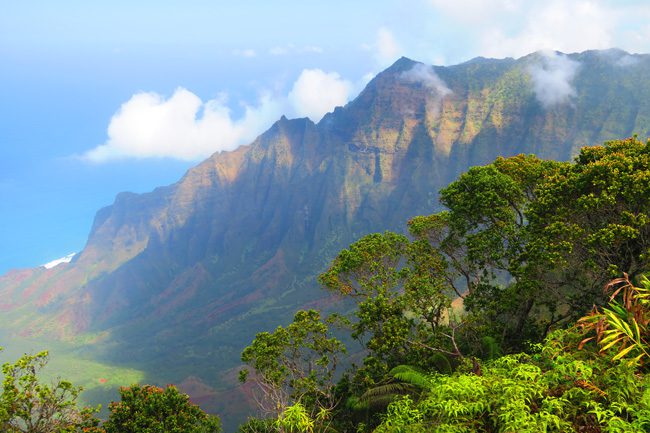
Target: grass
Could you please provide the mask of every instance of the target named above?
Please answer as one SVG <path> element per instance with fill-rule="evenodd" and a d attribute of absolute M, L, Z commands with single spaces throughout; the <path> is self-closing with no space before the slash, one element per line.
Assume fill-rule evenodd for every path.
<path fill-rule="evenodd" d="M 142 382 L 145 377 L 144 371 L 112 365 L 84 358 L 79 352 L 79 346 L 61 341 L 32 339 L 15 339 L 2 336 L 2 341 L 4 349 L 0 354 L 0 363 L 13 362 L 25 353 L 34 354 L 48 349 L 50 357 L 47 367 L 39 374 L 44 381 L 52 380 L 59 378 L 67 380 L 78 386 L 82 386 L 84 390 L 79 403 L 83 405 L 96 406 L 101 403 L 103 409 L 102 414 L 106 415 L 106 409 L 110 401 L 118 399 L 118 391 L 120 387 Z"/>

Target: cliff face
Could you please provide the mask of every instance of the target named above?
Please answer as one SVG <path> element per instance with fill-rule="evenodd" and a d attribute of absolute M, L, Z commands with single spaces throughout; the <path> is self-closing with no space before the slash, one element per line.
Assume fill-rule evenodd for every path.
<path fill-rule="evenodd" d="M 216 385 L 225 371 L 237 365 L 241 349 L 253 339 L 255 333 L 288 321 L 295 309 L 329 302 L 313 280 L 336 252 L 367 232 L 402 229 L 410 216 L 436 211 L 438 190 L 472 165 L 487 163 L 500 155 L 534 153 L 543 158 L 568 160 L 579 147 L 635 134 L 650 136 L 650 58 L 612 50 L 559 57 L 535 54 L 516 60 L 477 59 L 457 66 L 432 68 L 404 58 L 377 76 L 355 100 L 329 114 L 317 125 L 307 119 L 281 119 L 251 144 L 231 152 L 217 153 L 191 170 L 176 184 L 141 195 L 126 193 L 118 195 L 113 205 L 98 211 L 86 248 L 70 265 L 13 272 L 0 278 L 0 293 L 3 328 L 22 335 L 45 334 L 59 338 L 103 343 L 88 346 L 94 358 L 142 367 L 162 382 L 179 382 L 189 376 Z"/>

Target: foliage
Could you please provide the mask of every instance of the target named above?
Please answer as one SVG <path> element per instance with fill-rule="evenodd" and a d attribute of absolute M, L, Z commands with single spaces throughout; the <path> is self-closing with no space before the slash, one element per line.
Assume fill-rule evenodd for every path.
<path fill-rule="evenodd" d="M 606 286 L 606 290 L 615 289 L 611 296 L 608 308 L 596 309 L 589 315 L 579 321 L 585 329 L 595 331 L 596 335 L 584 339 L 582 344 L 595 338 L 600 347 L 600 351 L 606 353 L 613 353 L 612 358 L 614 360 L 629 358 L 631 364 L 646 364 L 650 359 L 650 281 L 645 276 L 641 276 L 641 287 L 635 287 L 626 273 L 623 278 L 619 278 L 612 281 Z M 618 294 L 622 294 L 622 304 L 615 299 Z"/>
<path fill-rule="evenodd" d="M 262 419 L 253 417 L 249 417 L 246 422 L 245 422 L 239 426 L 238 431 L 240 433 L 276 433 L 277 431 L 275 424 L 276 420 L 267 418 L 268 419 Z"/>
<path fill-rule="evenodd" d="M 408 224 L 412 239 L 390 232 L 365 236 L 338 255 L 327 271 L 320 276 L 321 283 L 328 289 L 359 300 L 353 337 L 369 334 L 366 346 L 381 363 L 391 365 L 407 363 L 429 368 L 432 362 L 431 354 L 437 352 L 456 358 L 462 357 L 463 352 L 482 354 L 484 338 L 493 335 L 491 350 L 499 352 L 495 346 L 513 342 L 526 336 L 525 328 L 539 282 L 525 271 L 525 252 L 528 236 L 526 209 L 534 199 L 536 187 L 563 164 L 540 160 L 533 156 L 522 155 L 506 159 L 501 158 L 486 167 L 474 167 L 441 192 L 441 201 L 449 210 L 433 215 L 413 218 Z M 465 297 L 465 307 L 474 314 L 474 322 L 466 320 L 461 324 L 450 315 L 451 299 L 456 296 Z M 464 349 L 459 341 L 458 334 L 463 334 Z M 373 372 L 375 376 L 386 374 L 385 370 Z"/>
<path fill-rule="evenodd" d="M 523 354 L 509 355 L 484 363 L 478 371 L 468 363 L 452 375 L 428 374 L 408 366 L 397 366 L 391 373 L 398 379 L 416 384 L 426 391 L 416 402 L 404 396 L 391 403 L 377 432 L 500 432 L 577 431 L 640 432 L 650 430 L 650 376 L 639 370 L 650 349 L 647 339 L 648 300 L 650 281 L 641 277 L 642 287 L 635 287 L 627 276 L 608 283 L 606 290 L 613 290 L 609 307 L 592 313 L 580 319 L 577 327 L 553 333 L 543 345 L 537 345 L 534 355 Z M 620 305 L 615 299 L 619 293 L 624 301 Z M 587 345 L 590 340 L 596 340 L 598 347 Z M 599 356 L 607 352 L 609 357 Z"/>
<path fill-rule="evenodd" d="M 401 381 L 410 383 L 422 389 L 430 389 L 434 383 L 434 377 L 416 368 L 406 365 L 401 365 L 392 369 L 390 373 L 393 377 Z"/>
<path fill-rule="evenodd" d="M 338 364 L 338 357 L 345 352 L 345 347 L 338 339 L 331 337 L 328 325 L 321 320 L 320 313 L 314 310 L 296 312 L 293 323 L 286 327 L 279 326 L 274 332 L 259 332 L 252 343 L 242 352 L 242 361 L 254 369 L 252 376 L 247 369 L 240 371 L 240 381 L 246 381 L 251 375 L 263 394 L 259 402 L 262 409 L 281 418 L 288 408 L 293 403 L 294 410 L 298 402 L 308 408 L 309 415 L 313 417 L 324 409 L 332 409 L 337 403 L 333 393 L 335 371 Z"/>
<path fill-rule="evenodd" d="M 535 295 L 541 288 L 540 275 L 529 271 L 526 250 L 530 237 L 529 222 L 527 212 L 532 203 L 536 201 L 538 187 L 566 163 L 540 160 L 534 156 L 519 155 L 511 158 L 500 158 L 485 167 L 474 167 L 441 191 L 441 202 L 450 210 L 424 219 L 442 219 L 444 224 L 433 229 L 420 223 L 416 231 L 411 221 L 411 231 L 420 238 L 425 238 L 447 258 L 449 281 L 459 292 L 463 291 L 465 309 L 473 315 L 472 326 L 475 335 L 466 334 L 466 339 L 474 339 L 469 352 L 477 354 L 481 337 L 492 336 L 499 345 L 518 349 L 524 340 L 530 338 L 539 339 L 543 332 L 529 319 L 536 303 L 542 303 L 546 300 Z"/>
<path fill-rule="evenodd" d="M 475 374 L 469 363 L 452 375 L 433 375 L 420 399 L 400 398 L 391 404 L 376 432 L 561 432 L 590 431 L 627 432 L 646 431 L 650 426 L 650 376 L 639 377 L 634 368 L 601 357 L 594 351 L 577 351 L 580 335 L 574 330 L 553 334 L 535 355 L 509 355 L 483 363 L 480 374 Z M 567 340 L 571 340 L 571 349 L 566 346 Z"/>
<path fill-rule="evenodd" d="M 41 352 L 35 355 L 24 355 L 14 363 L 5 363 L 2 367 L 3 378 L 2 393 L 0 400 L 0 427 L 3 432 L 12 433 L 37 433 L 91 431 L 99 422 L 92 416 L 93 410 L 87 408 L 79 409 L 76 402 L 82 389 L 65 380 L 57 380 L 49 384 L 44 383 L 38 375 L 48 362 L 48 352 Z"/>
<path fill-rule="evenodd" d="M 109 404 L 110 413 L 108 419 L 103 426 L 106 433 L 217 433 L 221 431 L 221 424 L 219 418 L 205 414 L 198 406 L 191 403 L 187 395 L 179 392 L 176 387 L 170 385 L 164 389 L 149 385 L 131 385 L 133 386 L 120 388 L 121 401 Z"/>
<path fill-rule="evenodd" d="M 413 363 L 425 367 L 431 367 L 440 361 L 440 354 L 456 357 L 461 355 L 453 341 L 454 325 L 449 319 L 452 292 L 444 280 L 445 263 L 442 256 L 423 240 L 410 240 L 405 236 L 386 231 L 381 234 L 369 234 L 339 253 L 327 271 L 318 278 L 323 285 L 336 293 L 354 298 L 357 302 L 357 308 L 352 325 L 352 336 L 361 342 L 369 351 L 362 368 L 357 371 L 354 381 L 361 393 L 374 386 L 388 373 L 390 366 L 402 363 Z"/>
<path fill-rule="evenodd" d="M 502 349 L 513 351 L 524 349 L 526 340 L 541 341 L 552 327 L 575 320 L 594 304 L 601 305 L 606 299 L 598 290 L 614 272 L 629 272 L 632 276 L 648 266 L 650 242 L 650 145 L 633 138 L 582 150 L 574 163 L 560 163 L 523 155 L 499 159 L 485 166 L 472 168 L 440 192 L 441 202 L 448 210 L 433 215 L 417 217 L 408 222 L 411 238 L 390 232 L 367 235 L 339 254 L 319 280 L 323 285 L 339 294 L 357 299 L 358 305 L 353 336 L 368 338 L 364 343 L 379 364 L 407 363 L 425 367 L 423 353 L 440 352 L 459 359 L 463 355 L 487 356 L 486 350 L 496 353 Z M 445 314 L 454 295 L 462 298 L 467 315 L 462 321 L 446 320 Z M 375 377 L 387 373 L 385 368 L 372 372 Z M 487 337 L 493 344 L 483 347 Z"/>
<path fill-rule="evenodd" d="M 303 405 L 299 403 L 292 404 L 294 405 L 286 407 L 275 422 L 275 425 L 279 432 L 296 433 L 312 433 L 314 430 L 314 422 L 310 417 Z"/>
<path fill-rule="evenodd" d="M 650 142 L 643 143 L 634 137 L 629 139 L 609 142 L 604 145 L 583 148 L 573 164 L 563 166 L 538 187 L 536 200 L 532 203 L 528 211 L 530 238 L 526 251 L 528 272 L 542 282 L 545 293 L 552 299 L 558 299 L 552 304 L 546 303 L 551 322 L 567 319 L 575 320 L 594 305 L 604 305 L 608 298 L 602 294 L 601 288 L 607 281 L 624 273 L 633 278 L 649 268 L 650 206 Z"/>
<path fill-rule="evenodd" d="M 407 223 L 411 237 L 389 232 L 367 235 L 340 252 L 318 280 L 332 292 L 355 299 L 358 306 L 351 321 L 353 334 L 367 349 L 362 368 L 356 368 L 346 385 L 348 409 L 367 413 L 362 429 L 371 428 L 385 407 L 379 431 L 641 431 L 647 428 L 647 378 L 633 367 L 648 358 L 648 289 L 629 284 L 613 293 L 610 305 L 580 321 L 597 332 L 581 343 L 576 329 L 548 337 L 537 354 L 501 355 L 529 348 L 529 343 L 543 341 L 550 331 L 579 319 L 593 304 L 602 305 L 607 299 L 598 288 L 615 273 L 623 271 L 637 277 L 650 263 L 650 145 L 633 138 L 582 150 L 574 163 L 557 163 L 523 155 L 498 159 L 491 164 L 472 168 L 440 192 L 446 211 L 414 218 Z M 608 360 L 593 349 L 577 351 L 592 338 L 598 341 L 602 352 L 616 351 Z M 464 312 L 454 312 L 451 301 L 456 296 L 463 299 Z M 622 305 L 613 300 L 617 293 L 624 295 Z"/>
<path fill-rule="evenodd" d="M 47 351 L 33 355 L 24 355 L 14 363 L 3 364 L 3 387 L 0 399 L 0 431 L 10 433 L 70 433 L 74 432 L 97 433 L 217 433 L 221 431 L 219 418 L 204 414 L 197 406 L 190 403 L 187 395 L 180 393 L 173 385 L 163 389 L 148 385 L 142 386 L 137 385 L 120 389 L 121 401 L 109 405 L 110 412 L 108 420 L 101 426 L 99 420 L 92 415 L 97 411 L 89 408 L 78 408 L 77 401 L 82 389 L 65 380 L 58 380 L 46 385 L 39 376 L 40 371 L 45 367 L 49 359 Z"/>
<path fill-rule="evenodd" d="M 634 137 L 625 140 L 611 141 L 602 146 L 586 147 L 582 149 L 574 164 L 564 166 L 538 190 L 538 200 L 532 205 L 528 215 L 539 239 L 534 245 L 547 261 L 559 264 L 577 265 L 576 270 L 585 273 L 601 285 L 614 276 L 626 273 L 633 278 L 648 269 L 650 241 L 650 160 L 650 143 L 644 143 Z"/>

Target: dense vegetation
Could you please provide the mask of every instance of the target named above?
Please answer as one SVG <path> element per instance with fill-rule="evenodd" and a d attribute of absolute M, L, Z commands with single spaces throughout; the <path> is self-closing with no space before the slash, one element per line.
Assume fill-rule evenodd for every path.
<path fill-rule="evenodd" d="M 324 288 L 354 304 L 351 314 L 326 317 L 317 310 L 298 311 L 290 325 L 258 334 L 241 356 L 248 369 L 241 370 L 240 381 L 255 381 L 261 414 L 239 427 L 241 432 L 583 432 L 637 432 L 650 431 L 650 281 L 643 275 L 650 270 L 650 145 L 634 138 L 583 149 L 573 163 L 552 162 L 525 155 L 499 159 L 486 166 L 474 167 L 440 192 L 445 211 L 409 220 L 409 235 L 387 232 L 367 235 L 340 252 L 319 279 Z M 0 417 L 3 432 L 219 432 L 219 420 L 202 412 L 173 387 L 132 386 L 121 390 L 121 401 L 110 405 L 109 417 L 102 425 L 89 409 L 78 410 L 76 402 L 80 390 L 64 380 L 45 386 L 36 375 L 48 358 L 44 353 L 5 365 Z M 358 362 L 342 373 L 340 362 L 347 349 L 337 336 L 343 329 L 362 347 L 350 356 Z"/>
<path fill-rule="evenodd" d="M 48 369 L 85 388 L 81 398 L 94 406 L 118 399 L 116 388 L 127 383 L 183 384 L 201 396 L 202 407 L 223 415 L 224 427 L 233 432 L 250 410 L 250 385 L 234 390 L 241 353 L 258 331 L 272 331 L 278 325 L 288 325 L 297 310 L 327 306 L 326 294 L 315 280 L 338 252 L 366 234 L 388 230 L 405 233 L 407 220 L 441 210 L 438 191 L 473 166 L 487 165 L 501 155 L 536 154 L 539 158 L 566 161 L 576 155 L 581 146 L 632 135 L 650 136 L 650 55 L 631 55 L 618 50 L 596 50 L 566 55 L 566 61 L 581 63 L 570 83 L 575 93 L 568 102 L 546 107 L 540 104 L 531 71 L 547 67 L 544 53 L 536 53 L 517 59 L 478 59 L 458 65 L 432 68 L 404 57 L 372 79 L 356 99 L 316 124 L 307 119 L 280 119 L 249 146 L 217 154 L 193 168 L 176 183 L 143 194 L 121 193 L 112 205 L 98 211 L 84 247 L 72 262 L 47 270 L 41 267 L 0 276 L 3 361 L 12 361 L 36 348 L 48 348 L 52 356 Z M 517 318 L 511 318 L 504 343 L 520 346 L 537 331 L 527 323 L 516 343 Z M 441 100 L 426 78 L 434 72 L 451 92 Z M 363 364 L 358 349 L 342 338 L 355 362 Z M 546 322 L 561 321 L 551 327 L 567 325 L 561 310 Z M 532 314 L 546 307 L 535 301 Z M 493 331 L 498 343 L 504 334 Z M 339 364 L 337 375 L 348 367 Z M 454 281 L 462 294 L 465 287 Z"/>
<path fill-rule="evenodd" d="M 332 369 L 344 348 L 315 311 L 299 312 L 293 324 L 270 333 L 259 333 L 241 359 L 257 372 L 250 376 L 261 386 L 260 402 L 269 419 L 251 419 L 240 431 L 512 432 L 565 431 L 647 431 L 650 427 L 650 378 L 647 374 L 650 331 L 650 283 L 644 277 L 650 258 L 650 145 L 633 138 L 583 149 L 573 163 L 552 162 L 525 155 L 499 159 L 486 166 L 474 167 L 440 192 L 445 211 L 433 215 L 417 217 L 408 222 L 409 236 L 389 232 L 367 235 L 339 253 L 319 281 L 330 291 L 354 301 L 356 307 L 350 317 L 335 317 L 363 347 L 363 359 L 332 384 Z M 295 326 L 303 330 L 302 339 L 287 337 Z M 268 379 L 274 377 L 271 393 Z"/>
<path fill-rule="evenodd" d="M 173 385 L 163 389 L 148 385 L 142 386 L 134 385 L 120 389 L 121 401 L 110 403 L 108 419 L 101 425 L 99 419 L 95 415 L 99 408 L 78 407 L 78 397 L 82 389 L 65 380 L 57 380 L 48 385 L 40 373 L 48 360 L 48 352 L 42 352 L 35 355 L 24 355 L 14 363 L 5 363 L 2 369 L 4 378 L 0 398 L 0 430 L 4 433 L 203 433 L 219 433 L 222 428 L 218 417 L 205 414 L 199 407 L 189 402 L 188 396 L 179 392 Z"/>

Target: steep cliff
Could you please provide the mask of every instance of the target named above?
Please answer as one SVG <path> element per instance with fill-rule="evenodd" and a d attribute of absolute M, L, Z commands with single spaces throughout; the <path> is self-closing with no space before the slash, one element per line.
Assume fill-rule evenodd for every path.
<path fill-rule="evenodd" d="M 437 210 L 437 191 L 470 166 L 486 163 L 503 154 L 534 153 L 543 158 L 569 160 L 579 147 L 636 134 L 650 136 L 650 57 L 610 50 L 568 55 L 535 53 L 517 60 L 477 59 L 452 67 L 431 67 L 403 58 L 373 79 L 355 100 L 325 116 L 317 125 L 307 119 L 281 119 L 248 146 L 216 154 L 189 171 L 178 183 L 143 194 L 121 193 L 112 205 L 98 211 L 86 247 L 69 265 L 12 272 L 0 278 L 0 304 L 3 329 L 20 336 L 43 335 L 71 341 L 95 359 L 146 370 L 151 381 L 201 383 L 223 388 L 231 380 L 228 371 L 238 364 L 239 353 L 257 332 L 287 321 L 297 308 L 331 303 L 313 279 L 337 251 L 365 233 L 388 229 L 401 230 L 409 217 Z M 217 394 L 203 392 L 201 401 L 210 408 Z"/>

